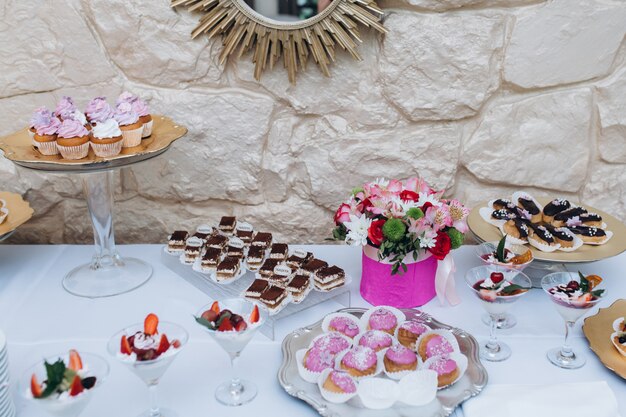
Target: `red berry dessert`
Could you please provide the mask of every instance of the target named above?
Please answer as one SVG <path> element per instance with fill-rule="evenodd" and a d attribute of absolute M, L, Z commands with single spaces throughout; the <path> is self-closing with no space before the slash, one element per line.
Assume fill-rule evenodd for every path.
<path fill-rule="evenodd" d="M 128 359 L 140 362 L 154 360 L 165 354 L 180 348 L 181 344 L 178 339 L 169 340 L 166 334 L 160 334 L 158 330 L 159 319 L 155 314 L 151 313 L 144 319 L 144 329 L 129 336 L 124 334 L 121 338 L 119 354 Z"/>
<path fill-rule="evenodd" d="M 195 318 L 198 323 L 207 328 L 219 332 L 230 332 L 228 331 L 242 332 L 246 331 L 249 327 L 258 323 L 260 319 L 260 314 L 257 305 L 254 305 L 252 311 L 247 319 L 242 316 L 227 309 L 220 310 L 219 301 L 215 301 L 208 310 L 204 311 L 201 316 Z"/>
<path fill-rule="evenodd" d="M 76 350 L 70 350 L 69 355 L 69 359 L 67 364 L 60 358 L 54 363 L 43 362 L 46 370 L 46 378 L 41 384 L 34 372 L 30 380 L 30 390 L 33 397 L 37 399 L 52 398 L 62 399 L 68 397 L 75 397 L 87 390 L 92 389 L 95 385 L 97 380 L 96 376 L 90 376 L 88 370 L 84 369 L 82 360 L 79 354 Z"/>

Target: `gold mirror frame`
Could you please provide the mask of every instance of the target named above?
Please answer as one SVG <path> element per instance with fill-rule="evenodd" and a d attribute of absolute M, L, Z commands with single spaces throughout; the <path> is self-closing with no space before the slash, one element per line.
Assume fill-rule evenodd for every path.
<path fill-rule="evenodd" d="M 171 7 L 184 6 L 189 10 L 204 13 L 197 26 L 192 32 L 192 39 L 206 33 L 210 39 L 222 34 L 223 46 L 219 59 L 220 65 L 224 64 L 231 55 L 239 58 L 245 53 L 254 49 L 252 59 L 255 64 L 254 77 L 258 81 L 266 67 L 272 69 L 282 55 L 290 83 L 295 84 L 298 70 L 305 70 L 309 55 L 311 55 L 325 76 L 330 77 L 329 66 L 335 59 L 337 46 L 349 52 L 355 60 L 362 60 L 357 51 L 357 42 L 362 43 L 358 28 L 359 24 L 373 28 L 382 33 L 388 33 L 381 23 L 383 13 L 374 0 L 333 0 L 330 5 L 319 14 L 299 22 L 281 22 L 267 18 L 253 10 L 242 0 L 171 0 Z"/>

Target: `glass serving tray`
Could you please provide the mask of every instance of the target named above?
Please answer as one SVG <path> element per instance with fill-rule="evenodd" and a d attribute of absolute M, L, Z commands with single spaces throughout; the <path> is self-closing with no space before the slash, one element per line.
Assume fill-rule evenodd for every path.
<path fill-rule="evenodd" d="M 240 278 L 229 284 L 219 284 L 211 280 L 209 276 L 193 270 L 191 266 L 182 264 L 177 256 L 167 254 L 163 247 L 160 248 L 161 260 L 165 266 L 214 300 L 237 297 L 241 297 L 242 293 L 248 288 L 254 279 L 255 273 L 248 271 Z M 275 327 L 280 320 L 329 300 L 333 300 L 348 308 L 351 304 L 349 285 L 351 281 L 350 277 L 346 274 L 346 283 L 342 286 L 327 292 L 311 290 L 304 300 L 297 304 L 291 302 L 275 315 L 269 316 L 265 324 L 259 331 L 272 340 L 275 340 Z"/>
<path fill-rule="evenodd" d="M 306 382 L 299 375 L 296 362 L 296 351 L 308 347 L 313 338 L 322 334 L 321 324 L 322 320 L 309 326 L 296 330 L 286 336 L 282 343 L 283 361 L 278 373 L 278 379 L 280 384 L 287 393 L 305 402 L 315 409 L 321 415 L 327 417 L 447 417 L 461 404 L 468 399 L 479 394 L 488 382 L 488 375 L 478 356 L 479 346 L 475 338 L 468 333 L 461 329 L 452 327 L 436 320 L 427 314 L 416 310 L 402 309 L 408 319 L 414 319 L 422 321 L 434 329 L 449 329 L 458 341 L 461 351 L 468 359 L 468 367 L 464 375 L 453 385 L 438 391 L 436 398 L 429 404 L 422 406 L 409 406 L 396 403 L 393 407 L 381 410 L 374 410 L 359 407 L 348 402 L 341 404 L 336 404 L 326 401 L 321 395 L 317 385 Z M 347 308 L 338 311 L 353 314 L 358 317 L 368 310 L 361 308 Z"/>

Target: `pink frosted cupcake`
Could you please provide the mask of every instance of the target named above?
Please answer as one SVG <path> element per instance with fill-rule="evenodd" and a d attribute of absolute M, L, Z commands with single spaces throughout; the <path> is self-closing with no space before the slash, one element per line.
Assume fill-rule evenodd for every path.
<path fill-rule="evenodd" d="M 350 375 L 345 372 L 337 371 L 334 370 L 329 372 L 324 381 L 322 387 L 324 389 L 333 393 L 342 394 L 352 394 L 356 393 L 357 389 L 356 384 L 354 380 Z"/>
<path fill-rule="evenodd" d="M 92 126 L 100 122 L 103 122 L 110 119 L 114 117 L 114 111 L 111 106 L 107 102 L 105 97 L 100 96 L 92 99 L 87 105 L 85 109 L 85 114 L 88 121 Z"/>
<path fill-rule="evenodd" d="M 139 120 L 137 113 L 133 111 L 131 103 L 126 102 L 122 102 L 117 105 L 115 113 L 115 120 L 117 121 L 122 132 L 123 140 L 123 147 L 132 147 L 140 145 L 143 131 L 143 125 Z"/>
<path fill-rule="evenodd" d="M 336 331 L 345 335 L 350 338 L 354 338 L 360 331 L 358 323 L 356 319 L 344 316 L 336 316 L 329 321 L 328 328 L 329 331 Z"/>
<path fill-rule="evenodd" d="M 326 350 L 315 347 L 311 347 L 306 353 L 304 357 L 303 364 L 305 369 L 311 372 L 316 373 L 320 373 L 324 370 L 328 368 L 332 368 L 334 366 L 335 356 L 334 354 Z"/>
<path fill-rule="evenodd" d="M 119 97 L 116 103 L 126 102 L 130 103 L 134 112 L 139 116 L 139 121 L 143 124 L 142 139 L 150 136 L 152 132 L 153 120 L 149 111 L 147 104 L 137 96 L 129 92 L 123 92 Z"/>
<path fill-rule="evenodd" d="M 392 346 L 393 340 L 392 336 L 385 332 L 377 330 L 370 330 L 362 334 L 358 341 L 358 345 L 370 348 L 377 352 Z"/>
<path fill-rule="evenodd" d="M 391 373 L 416 370 L 418 364 L 417 355 L 411 350 L 399 344 L 391 347 L 385 353 L 383 361 L 386 371 Z"/>
<path fill-rule="evenodd" d="M 51 117 L 44 123 L 38 125 L 33 139 L 35 146 L 42 155 L 57 155 L 59 152 L 56 141 L 57 139 L 57 132 L 61 125 L 61 123 L 57 117 Z"/>
<path fill-rule="evenodd" d="M 85 127 L 78 121 L 70 119 L 65 119 L 62 123 L 57 132 L 57 147 L 59 151 L 64 159 L 73 160 L 81 159 L 87 156 L 89 149 L 89 133 Z"/>
<path fill-rule="evenodd" d="M 397 330 L 397 338 L 400 344 L 411 349 L 415 349 L 415 344 L 419 336 L 431 329 L 423 323 L 413 320 L 407 320 L 400 325 Z"/>
<path fill-rule="evenodd" d="M 395 314 L 389 310 L 384 308 L 379 308 L 372 313 L 369 318 L 368 323 L 368 328 L 374 330 L 380 330 L 389 333 L 393 335 L 398 324 L 398 320 Z"/>
<path fill-rule="evenodd" d="M 71 97 L 67 96 L 63 96 L 57 104 L 54 115 L 63 121 L 72 117 L 70 116 L 78 110 L 73 101 Z"/>
<path fill-rule="evenodd" d="M 357 378 L 369 376 L 373 376 L 377 371 L 378 359 L 376 353 L 372 349 L 362 346 L 357 346 L 347 352 L 341 359 L 339 367 L 352 376 Z"/>
<path fill-rule="evenodd" d="M 100 157 L 109 157 L 117 155 L 121 152 L 123 140 L 122 133 L 115 119 L 112 118 L 105 121 L 97 123 L 93 128 L 90 142 L 95 154 Z"/>
<path fill-rule="evenodd" d="M 351 344 L 347 339 L 339 334 L 335 333 L 329 333 L 315 339 L 312 343 L 312 347 L 327 351 L 334 355 L 349 348 Z"/>
<path fill-rule="evenodd" d="M 40 126 L 45 126 L 49 124 L 52 117 L 52 113 L 45 107 L 38 107 L 33 113 L 30 120 L 28 132 L 30 137 L 33 141 L 33 145 L 37 146 L 33 139 L 37 129 Z"/>
<path fill-rule="evenodd" d="M 447 339 L 440 335 L 435 333 L 431 333 L 421 338 L 419 343 L 418 350 L 419 355 L 424 361 L 432 357 L 446 355 L 455 352 L 455 348 Z"/>
<path fill-rule="evenodd" d="M 438 387 L 442 388 L 451 384 L 454 383 L 460 374 L 459 366 L 455 360 L 446 356 L 442 356 L 440 357 L 436 357 L 429 361 L 425 366 L 426 368 L 437 372 L 438 382 Z"/>

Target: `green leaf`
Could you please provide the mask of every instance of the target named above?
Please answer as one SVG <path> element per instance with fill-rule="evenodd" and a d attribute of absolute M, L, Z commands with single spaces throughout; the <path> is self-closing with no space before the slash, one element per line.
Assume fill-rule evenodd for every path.
<path fill-rule="evenodd" d="M 195 321 L 201 325 L 206 327 L 211 330 L 215 330 L 216 327 L 213 324 L 213 323 L 201 317 L 194 317 Z"/>
<path fill-rule="evenodd" d="M 45 362 L 44 363 L 46 370 L 47 376 L 46 387 L 39 398 L 44 398 L 48 397 L 54 393 L 61 384 L 65 373 L 66 367 L 62 359 L 58 359 L 57 361 L 52 364 Z"/>
<path fill-rule="evenodd" d="M 415 249 L 413 252 L 413 260 L 416 261 L 417 261 L 418 255 L 417 256 L 417 252 Z"/>
<path fill-rule="evenodd" d="M 586 293 L 589 292 L 589 282 L 583 274 L 579 271 L 578 272 L 580 280 L 580 289 L 582 293 Z"/>
<path fill-rule="evenodd" d="M 505 252 L 505 247 L 506 239 L 507 235 L 505 234 L 499 242 L 496 251 L 496 257 L 499 262 L 506 263 Z"/>
<path fill-rule="evenodd" d="M 591 291 L 591 294 L 596 297 L 599 298 L 600 298 L 605 291 L 604 289 L 597 289 L 599 290 L 595 290 Z"/>
<path fill-rule="evenodd" d="M 515 292 L 515 291 L 522 290 L 528 291 L 529 289 L 530 288 L 520 286 L 515 284 L 511 284 L 501 289 L 501 293 L 506 295 L 507 294 L 511 294 Z"/>

